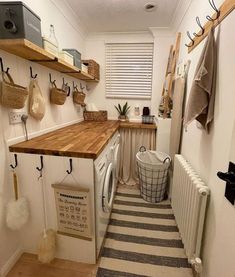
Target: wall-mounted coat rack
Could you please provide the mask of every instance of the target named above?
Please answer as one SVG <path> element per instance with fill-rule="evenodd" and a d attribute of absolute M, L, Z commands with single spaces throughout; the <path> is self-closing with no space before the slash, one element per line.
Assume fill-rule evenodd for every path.
<path fill-rule="evenodd" d="M 207 21 L 204 26 L 201 25 L 200 20 L 198 16 L 196 17 L 196 21 L 200 28 L 200 31 L 196 33 L 193 33 L 194 37 L 193 39 L 188 31 L 187 34 L 189 38 L 190 38 L 191 42 L 190 44 L 185 44 L 188 48 L 188 53 L 189 53 L 198 45 L 199 45 L 208 34 L 212 27 L 216 27 L 217 26 L 234 10 L 235 6 L 235 1 L 233 0 L 225 0 L 218 10 L 213 0 L 208 0 L 210 5 L 213 9 L 216 12 L 211 16 L 207 15 L 206 17 Z"/>

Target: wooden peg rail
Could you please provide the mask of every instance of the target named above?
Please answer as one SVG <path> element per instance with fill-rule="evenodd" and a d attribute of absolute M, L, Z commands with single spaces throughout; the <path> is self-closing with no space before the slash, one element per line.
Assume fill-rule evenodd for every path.
<path fill-rule="evenodd" d="M 207 22 L 203 27 L 205 31 L 204 34 L 198 37 L 194 37 L 194 43 L 192 46 L 188 47 L 188 53 L 189 53 L 200 44 L 203 40 L 208 34 L 212 26 L 216 27 L 217 26 L 234 10 L 235 6 L 235 0 L 225 0 L 219 9 L 220 12 L 220 16 L 214 21 L 207 21 Z M 214 13 L 212 17 L 212 18 L 216 18 L 216 13 Z M 200 35 L 201 31 L 201 30 L 196 34 Z"/>

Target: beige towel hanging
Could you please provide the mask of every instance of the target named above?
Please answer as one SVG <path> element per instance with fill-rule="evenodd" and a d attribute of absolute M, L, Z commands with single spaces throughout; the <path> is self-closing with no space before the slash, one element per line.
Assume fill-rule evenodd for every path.
<path fill-rule="evenodd" d="M 215 88 L 216 86 L 216 78 L 217 52 L 215 39 L 214 36 L 214 29 L 211 29 L 206 42 L 199 61 L 195 74 L 187 105 L 186 110 L 184 121 L 185 128 L 189 124 L 195 119 L 201 124 L 203 128 L 209 131 L 209 126 L 213 119 L 214 115 Z"/>

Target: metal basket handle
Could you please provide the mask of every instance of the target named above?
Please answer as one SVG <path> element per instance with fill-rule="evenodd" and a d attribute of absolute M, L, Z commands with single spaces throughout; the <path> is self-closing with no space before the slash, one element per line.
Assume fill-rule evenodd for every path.
<path fill-rule="evenodd" d="M 146 151 L 146 147 L 145 146 L 141 146 L 139 149 L 139 152 L 145 152 Z"/>
<path fill-rule="evenodd" d="M 166 157 L 163 162 L 164 163 L 168 160 L 170 164 L 171 160 L 169 157 Z"/>

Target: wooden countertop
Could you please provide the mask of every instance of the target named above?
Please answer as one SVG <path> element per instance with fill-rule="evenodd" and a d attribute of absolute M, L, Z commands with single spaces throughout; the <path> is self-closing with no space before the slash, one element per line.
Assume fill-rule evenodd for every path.
<path fill-rule="evenodd" d="M 154 124 L 145 124 L 138 122 L 132 122 L 126 121 L 124 122 L 120 121 L 120 128 L 124 128 L 137 129 L 157 129 L 157 126 Z"/>
<path fill-rule="evenodd" d="M 9 147 L 10 152 L 26 153 L 48 155 L 61 156 L 76 157 L 96 159 L 105 147 L 109 140 L 119 128 L 119 121 L 91 122 L 87 122 L 83 121 L 83 122 L 71 125 L 54 131 L 17 144 L 13 145 Z"/>
<path fill-rule="evenodd" d="M 111 120 L 101 122 L 91 122 L 85 121 L 62 128 L 17 144 L 15 144 L 9 147 L 10 152 L 35 154 L 59 156 L 75 157 L 96 159 L 108 143 L 114 134 L 119 128 L 137 128 L 156 129 L 156 125 L 152 124 L 147 124 L 128 122 L 122 122 Z"/>

